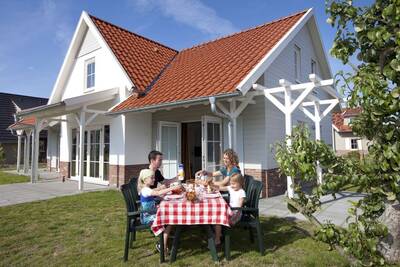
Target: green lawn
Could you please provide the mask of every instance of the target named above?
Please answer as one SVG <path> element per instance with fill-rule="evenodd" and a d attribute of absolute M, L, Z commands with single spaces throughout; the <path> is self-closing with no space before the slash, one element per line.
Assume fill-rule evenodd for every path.
<path fill-rule="evenodd" d="M 155 237 L 149 232 L 138 233 L 136 247 L 130 251 L 129 260 L 127 264 L 122 261 L 124 241 L 125 217 L 125 209 L 122 197 L 119 191 L 111 191 L 95 192 L 0 208 L 0 266 L 20 265 L 39 266 L 98 265 L 107 266 L 124 265 L 157 266 L 159 257 L 155 250 Z M 262 258 L 257 252 L 256 243 L 252 244 L 248 241 L 248 232 L 236 231 L 232 239 L 232 261 L 228 262 L 222 261 L 223 266 L 232 266 L 348 266 L 348 262 L 335 251 L 329 251 L 327 245 L 316 241 L 306 235 L 302 229 L 311 230 L 310 225 L 306 223 L 295 223 L 291 221 L 271 217 L 263 220 L 263 226 L 267 253 Z M 175 266 L 199 266 L 214 265 L 206 248 L 205 234 L 199 229 L 195 229 L 183 233 L 182 241 Z"/>
<path fill-rule="evenodd" d="M 21 175 L 16 175 L 0 171 L 0 185 L 3 184 L 20 183 L 28 182 L 30 181 L 30 177 Z"/>

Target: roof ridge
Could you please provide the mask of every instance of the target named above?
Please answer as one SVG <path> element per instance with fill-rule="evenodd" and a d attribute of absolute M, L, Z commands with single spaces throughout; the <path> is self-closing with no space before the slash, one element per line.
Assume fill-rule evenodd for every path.
<path fill-rule="evenodd" d="M 306 9 L 283 17 L 281 17 L 265 23 L 255 26 L 246 29 L 240 30 L 242 31 L 232 33 L 212 40 L 206 41 L 202 43 L 195 45 L 191 47 L 180 50 L 179 53 L 189 50 L 197 48 L 207 44 L 211 43 L 224 39 L 234 36 L 239 34 L 257 29 L 271 24 L 279 22 L 298 15 L 306 12 L 311 9 Z"/>
<path fill-rule="evenodd" d="M 131 31 L 120 26 L 114 24 L 110 22 L 104 20 L 88 13 L 88 14 L 91 19 L 93 18 L 95 19 L 103 22 L 109 24 L 109 25 L 122 30 L 130 34 L 132 34 L 138 37 L 151 42 L 158 45 L 162 46 L 170 50 L 174 51 L 178 53 L 179 51 L 173 48 L 169 47 L 168 46 L 144 36 Z"/>
<path fill-rule="evenodd" d="M 29 95 L 18 94 L 5 92 L 0 92 L 0 94 L 4 94 L 16 96 L 27 97 L 32 98 L 36 98 L 46 100 L 48 100 L 48 98 L 44 97 L 33 96 Z"/>

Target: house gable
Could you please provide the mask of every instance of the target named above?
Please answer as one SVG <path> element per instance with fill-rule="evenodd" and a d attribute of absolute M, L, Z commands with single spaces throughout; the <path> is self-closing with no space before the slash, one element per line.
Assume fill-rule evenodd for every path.
<path fill-rule="evenodd" d="M 113 65 L 106 67 L 113 72 L 118 72 L 119 76 L 123 76 L 124 79 L 119 81 L 119 83 L 123 82 L 125 86 L 129 87 L 133 86 L 133 83 L 114 55 L 109 47 L 102 37 L 98 30 L 91 20 L 88 14 L 83 10 L 61 68 L 52 91 L 48 104 L 52 104 L 60 101 L 65 98 L 78 95 L 83 94 L 84 84 L 84 67 L 80 66 L 79 62 L 94 53 L 100 54 L 107 59 L 103 64 L 111 63 Z M 110 89 L 100 84 L 98 89 Z M 80 70 L 76 69 L 80 67 Z"/>

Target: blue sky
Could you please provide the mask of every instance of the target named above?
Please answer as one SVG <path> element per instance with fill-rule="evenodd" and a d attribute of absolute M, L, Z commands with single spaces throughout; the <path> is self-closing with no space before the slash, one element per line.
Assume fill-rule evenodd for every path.
<path fill-rule="evenodd" d="M 215 1 L 197 0 L 126 0 L 106 1 L 84 0 L 79 1 L 69 0 L 30 0 L 24 1 L 0 0 L 0 92 L 5 92 L 44 97 L 49 97 L 82 10 L 85 10 L 91 14 L 176 49 L 186 48 L 205 41 L 253 26 L 312 7 L 316 15 L 323 41 L 327 52 L 332 44 L 335 32 L 326 22 L 324 0 L 310 0 L 306 1 L 294 0 L 256 0 L 252 1 L 226 0 Z M 343 67 L 337 60 L 330 57 L 331 66 L 334 73 Z"/>

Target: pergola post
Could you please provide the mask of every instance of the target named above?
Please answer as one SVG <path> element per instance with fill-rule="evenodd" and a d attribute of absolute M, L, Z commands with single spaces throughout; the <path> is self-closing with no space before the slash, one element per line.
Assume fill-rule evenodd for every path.
<path fill-rule="evenodd" d="M 79 169 L 79 178 L 78 187 L 79 191 L 83 191 L 84 189 L 84 135 L 85 131 L 86 119 L 85 113 L 83 110 L 80 112 L 79 123 Z"/>
<path fill-rule="evenodd" d="M 18 131 L 17 132 L 17 143 L 18 141 L 17 146 L 17 171 L 19 174 L 20 170 L 21 156 L 21 138 L 22 138 L 21 134 L 22 134 L 20 130 Z"/>
<path fill-rule="evenodd" d="M 320 113 L 320 107 L 319 103 L 314 101 L 314 115 L 315 121 L 314 119 L 315 125 L 315 140 L 320 141 L 321 139 L 320 124 L 321 120 Z M 320 163 L 317 159 L 316 166 L 317 176 L 319 184 L 322 184 L 322 170 L 320 164 Z"/>
<path fill-rule="evenodd" d="M 38 179 L 38 169 L 39 149 L 39 137 L 41 129 L 41 120 L 37 119 L 35 126 L 33 130 L 32 145 L 32 150 L 31 177 L 31 183 L 36 183 Z"/>
<path fill-rule="evenodd" d="M 283 80 L 281 80 L 280 83 L 284 88 L 285 113 L 285 133 L 287 138 L 286 140 L 286 144 L 288 148 L 290 148 L 292 144 L 291 140 L 292 130 L 291 101 L 291 92 L 290 87 L 289 89 L 290 84 Z M 287 176 L 287 193 L 289 198 L 293 198 L 294 194 L 292 177 L 291 176 Z"/>
<path fill-rule="evenodd" d="M 24 157 L 24 173 L 28 173 L 29 169 L 30 161 L 30 153 L 31 153 L 30 149 L 31 137 L 31 132 L 33 132 L 29 129 L 30 130 L 26 130 L 26 135 L 25 139 L 26 143 L 25 148 L 25 153 L 26 153 Z"/>

